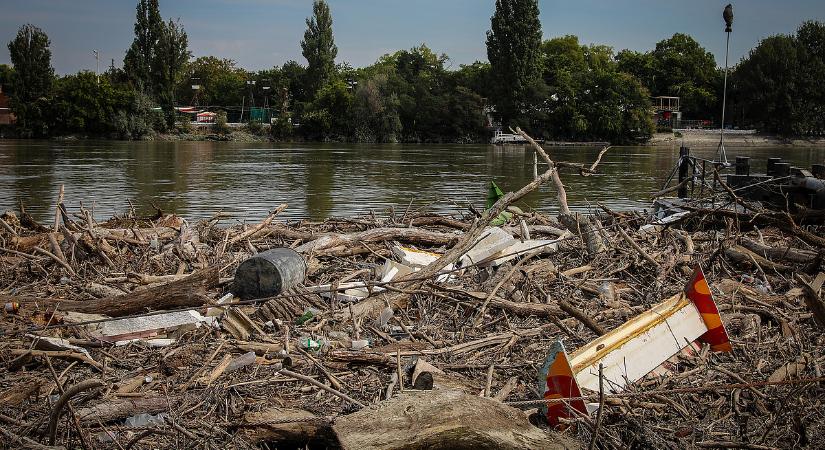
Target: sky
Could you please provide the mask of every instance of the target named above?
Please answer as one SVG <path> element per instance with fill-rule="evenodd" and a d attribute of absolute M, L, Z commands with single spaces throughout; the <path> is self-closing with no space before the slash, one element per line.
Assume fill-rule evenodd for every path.
<path fill-rule="evenodd" d="M 384 54 L 425 44 L 438 53 L 447 53 L 453 68 L 479 60 L 486 61 L 485 36 L 495 4 L 495 0 L 327 0 L 332 10 L 335 41 L 339 49 L 338 62 L 347 62 L 356 67 L 368 65 Z M 702 0 L 539 0 L 544 38 L 577 34 L 583 44 L 607 44 L 617 51 L 626 48 L 647 52 L 659 41 L 677 32 L 688 33 L 715 55 L 718 65 L 724 65 L 725 43 L 721 13 L 728 1 Z M 239 66 L 251 70 L 267 69 L 293 59 L 304 64 L 299 45 L 305 29 L 305 19 L 312 12 L 312 0 L 160 0 L 162 17 L 180 19 L 189 35 L 190 49 L 195 57 L 209 55 L 236 60 Z M 123 57 L 132 40 L 136 0 L 0 0 L 0 63 L 11 63 L 6 46 L 23 23 L 33 23 L 50 36 L 53 66 L 60 75 L 95 68 L 94 49 L 101 51 L 101 71 L 114 59 L 116 66 L 121 66 Z M 765 37 L 776 34 L 792 34 L 804 20 L 825 20 L 825 0 L 746 0 L 734 4 L 735 20 L 731 43 L 730 63 L 735 64 Z"/>

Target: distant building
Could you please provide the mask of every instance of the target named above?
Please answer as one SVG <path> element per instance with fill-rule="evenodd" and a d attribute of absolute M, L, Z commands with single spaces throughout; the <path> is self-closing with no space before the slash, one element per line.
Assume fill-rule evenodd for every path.
<path fill-rule="evenodd" d="M 15 123 L 16 119 L 10 108 L 10 100 L 8 96 L 3 92 L 2 85 L 0 85 L 0 125 L 10 125 Z"/>
<path fill-rule="evenodd" d="M 680 101 L 680 97 L 662 96 L 651 98 L 652 107 L 655 115 L 654 119 L 655 123 L 659 126 L 676 127 L 681 120 Z"/>

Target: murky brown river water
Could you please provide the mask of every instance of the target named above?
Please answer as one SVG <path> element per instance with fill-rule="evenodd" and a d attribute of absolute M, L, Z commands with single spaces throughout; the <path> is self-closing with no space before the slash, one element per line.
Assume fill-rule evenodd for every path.
<path fill-rule="evenodd" d="M 164 210 L 192 219 L 208 218 L 221 210 L 239 220 L 258 220 L 281 203 L 290 204 L 283 217 L 319 220 L 329 216 L 350 216 L 374 211 L 381 216 L 392 206 L 400 215 L 412 201 L 413 208 L 427 206 L 442 212 L 458 212 L 471 203 L 480 209 L 484 206 L 487 184 L 492 178 L 504 191 L 518 189 L 533 178 L 533 150 L 520 147 L 441 145 L 257 144 L 213 142 L 17 141 L 0 139 L 0 210 L 15 209 L 20 199 L 32 215 L 43 220 L 50 216 L 60 185 L 65 185 L 65 202 L 71 211 L 80 203 L 94 208 L 96 218 L 104 219 L 128 210 L 130 200 L 139 211 L 150 211 L 152 202 Z M 571 173 L 563 175 L 572 208 L 584 210 L 600 202 L 616 210 L 648 207 L 650 193 L 658 190 L 678 159 L 678 148 L 616 147 L 607 152 L 600 167 L 602 174 L 585 178 Z M 729 157 L 744 155 L 753 157 L 754 170 L 762 172 L 767 156 L 779 156 L 803 168 L 825 161 L 825 148 L 728 148 Z M 599 148 L 549 148 L 553 159 L 591 164 Z M 552 212 L 556 209 L 554 189 L 547 186 L 525 198 L 519 206 Z M 692 154 L 712 158 L 715 149 L 694 149 Z"/>

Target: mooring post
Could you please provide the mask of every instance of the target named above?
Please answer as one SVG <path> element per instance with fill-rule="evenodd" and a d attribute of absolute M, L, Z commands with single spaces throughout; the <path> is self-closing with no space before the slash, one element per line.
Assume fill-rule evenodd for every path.
<path fill-rule="evenodd" d="M 687 183 L 684 182 L 687 179 L 689 167 L 689 157 L 690 151 L 688 147 L 682 146 L 680 148 L 680 154 L 678 174 L 679 189 L 677 194 L 679 198 L 687 198 L 688 194 Z"/>
<path fill-rule="evenodd" d="M 750 158 L 746 156 L 736 156 L 735 175 L 740 175 L 749 176 L 750 168 L 750 164 L 749 162 Z"/>
<path fill-rule="evenodd" d="M 776 157 L 770 157 L 772 158 L 768 158 L 767 162 L 766 175 L 770 176 L 774 176 L 775 169 L 774 168 L 777 163 L 781 163 L 783 159 Z"/>

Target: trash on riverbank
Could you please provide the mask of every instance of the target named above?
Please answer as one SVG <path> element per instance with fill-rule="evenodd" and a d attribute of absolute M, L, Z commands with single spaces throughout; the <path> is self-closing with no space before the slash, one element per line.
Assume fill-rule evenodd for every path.
<path fill-rule="evenodd" d="M 494 414 L 498 421 L 489 426 L 516 430 L 530 442 L 559 442 L 559 448 L 583 448 L 595 433 L 602 448 L 768 447 L 803 446 L 825 440 L 825 421 L 820 416 L 825 358 L 825 325 L 821 323 L 825 226 L 798 226 L 786 215 L 757 209 L 731 213 L 697 206 L 676 221 L 651 229 L 657 218 L 642 212 L 618 212 L 603 208 L 588 216 L 570 212 L 565 202 L 558 217 L 523 211 L 498 228 L 487 225 L 512 203 L 558 173 L 551 169 L 525 188 L 506 194 L 480 216 L 472 210 L 451 217 L 422 211 L 311 222 L 281 222 L 275 214 L 255 225 L 227 225 L 220 216 L 189 224 L 165 214 L 149 218 L 123 216 L 99 224 L 85 208 L 71 215 L 60 201 L 54 223 L 41 224 L 24 212 L 1 216 L 9 226 L 0 228 L 0 302 L 20 305 L 0 319 L 3 350 L 0 384 L 0 429 L 9 442 L 79 446 L 102 433 L 114 440 L 100 446 L 186 447 L 204 442 L 230 448 L 347 447 L 364 435 L 400 443 L 417 424 L 446 423 L 458 433 L 474 433 L 484 424 L 474 420 L 464 429 L 456 416 Z M 711 342 L 669 358 L 667 367 L 623 384 L 621 393 L 593 391 L 594 383 L 582 384 L 579 401 L 604 404 L 600 419 L 573 413 L 552 430 L 536 411 L 544 406 L 565 408 L 563 401 L 543 398 L 535 379 L 558 340 L 571 355 L 684 289 L 696 264 L 701 264 L 733 348 L 731 353 L 711 353 Z M 246 299 L 229 296 L 239 264 L 270 249 L 293 248 L 307 265 L 304 280 L 272 296 Z M 497 252 L 482 258 L 464 258 L 488 232 L 509 245 L 537 242 L 497 265 L 486 263 L 511 256 Z M 123 428 L 126 418 L 161 415 L 166 426 L 155 431 Z M 404 410 L 421 411 L 390 431 L 392 417 L 382 413 Z M 56 348 L 34 348 L 32 336 L 61 340 Z M 483 429 L 478 436 L 499 443 Z M 165 346 L 144 345 L 160 338 Z M 220 326 L 202 325 L 216 319 Z M 46 426 L 54 418 L 54 433 Z"/>

